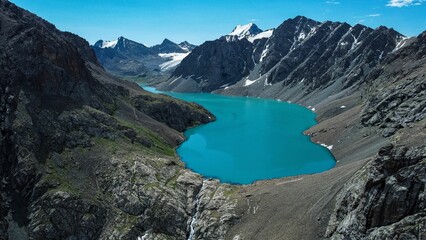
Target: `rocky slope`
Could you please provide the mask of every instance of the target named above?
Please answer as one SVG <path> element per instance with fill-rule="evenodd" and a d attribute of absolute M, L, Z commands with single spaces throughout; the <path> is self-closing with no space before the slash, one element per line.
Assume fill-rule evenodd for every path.
<path fill-rule="evenodd" d="M 391 136 L 391 144 L 380 149 L 377 156 L 352 177 L 337 197 L 335 209 L 330 219 L 326 235 L 334 239 L 356 238 L 375 239 L 381 238 L 398 239 L 421 239 L 426 237 L 425 225 L 426 221 L 426 205 L 425 196 L 426 174 L 425 122 L 426 112 L 426 31 L 415 39 L 413 43 L 390 56 L 368 76 L 369 85 L 365 92 L 367 101 L 361 114 L 361 121 L 364 126 L 374 126 L 378 128 L 378 132 L 386 137 Z"/>
<path fill-rule="evenodd" d="M 73 34 L 59 31 L 49 23 L 5 0 L 0 0 L 0 123 L 0 239 L 136 239 L 143 236 L 147 239 L 186 239 L 190 236 L 222 236 L 227 229 L 237 218 L 234 212 L 234 196 L 229 194 L 233 187 L 206 180 L 186 169 L 175 155 L 174 148 L 184 140 L 180 132 L 187 128 L 214 120 L 213 116 L 200 106 L 183 102 L 166 96 L 154 95 L 144 91 L 135 84 L 120 80 L 106 73 L 97 61 L 95 54 L 87 42 Z"/>
<path fill-rule="evenodd" d="M 425 62 L 426 32 L 413 39 L 412 43 L 385 58 L 364 80 L 366 84 L 360 90 L 347 97 L 323 105 L 318 111 L 319 124 L 306 132 L 315 141 L 334 146 L 332 151 L 337 160 L 337 167 L 325 173 L 299 177 L 261 182 L 243 189 L 248 203 L 239 202 L 237 209 L 250 209 L 242 215 L 241 221 L 229 230 L 226 239 L 237 237 L 241 239 L 401 239 L 422 239 L 426 238 L 425 225 L 426 204 L 425 200 L 426 166 L 425 145 L 426 113 Z"/>
<path fill-rule="evenodd" d="M 100 40 L 92 46 L 101 65 L 109 72 L 118 76 L 133 77 L 140 77 L 156 75 L 167 75 L 171 73 L 185 56 L 196 47 L 186 41 L 178 44 L 166 39 L 160 44 L 150 47 L 141 44 L 123 37 L 119 37 L 116 41 L 106 41 Z"/>
<path fill-rule="evenodd" d="M 286 20 L 267 37 L 253 40 L 249 43 L 250 38 L 234 38 L 232 42 L 227 37 L 203 44 L 194 50 L 175 71 L 169 81 L 158 85 L 160 89 L 178 91 L 196 91 L 209 92 L 213 91 L 224 94 L 265 97 L 301 103 L 306 106 L 313 106 L 346 96 L 358 90 L 363 83 L 365 78 L 378 63 L 388 55 L 406 44 L 408 39 L 392 29 L 381 27 L 374 29 L 361 25 L 350 26 L 349 24 L 329 21 L 321 23 L 304 17 L 299 16 L 293 19 Z"/>

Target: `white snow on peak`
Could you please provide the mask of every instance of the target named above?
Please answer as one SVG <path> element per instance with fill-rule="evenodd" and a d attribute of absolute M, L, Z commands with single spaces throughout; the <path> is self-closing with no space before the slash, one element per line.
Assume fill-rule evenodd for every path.
<path fill-rule="evenodd" d="M 189 48 L 184 46 L 178 46 L 183 50 L 189 52 Z"/>
<path fill-rule="evenodd" d="M 255 40 L 260 39 L 266 38 L 270 38 L 273 33 L 274 30 L 272 29 L 270 29 L 253 36 L 248 36 L 248 40 L 253 43 Z"/>
<path fill-rule="evenodd" d="M 165 62 L 160 65 L 161 71 L 166 71 L 171 69 L 175 67 L 180 64 L 180 63 L 190 52 L 186 53 L 169 53 L 159 54 L 160 57 L 168 59 L 169 60 Z"/>
<path fill-rule="evenodd" d="M 251 35 L 250 29 L 252 28 L 253 24 L 254 23 L 248 23 L 250 24 L 243 25 L 239 25 L 229 34 L 227 35 L 243 37 Z"/>
<path fill-rule="evenodd" d="M 400 37 L 394 50 L 392 51 L 395 52 L 397 51 L 406 45 L 408 39 L 410 39 L 410 37 Z"/>
<path fill-rule="evenodd" d="M 113 48 L 117 45 L 118 41 L 119 40 L 116 40 L 112 41 L 102 41 L 101 49 L 102 48 Z"/>
<path fill-rule="evenodd" d="M 229 43 L 229 41 L 233 41 L 236 39 L 240 40 L 244 38 L 253 43 L 256 39 L 269 38 L 272 34 L 274 30 L 272 29 L 268 30 L 258 33 L 253 33 L 252 30 L 253 26 L 258 30 L 258 28 L 252 23 L 248 23 L 250 24 L 242 25 L 238 25 L 230 34 L 226 35 L 226 39 Z"/>

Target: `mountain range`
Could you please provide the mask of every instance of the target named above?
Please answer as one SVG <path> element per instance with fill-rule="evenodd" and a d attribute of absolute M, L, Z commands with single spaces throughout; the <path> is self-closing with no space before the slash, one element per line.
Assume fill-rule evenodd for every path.
<path fill-rule="evenodd" d="M 121 76 L 129 76 L 133 77 L 138 76 L 165 74 L 169 73 L 174 70 L 181 60 L 189 54 L 193 50 L 195 46 L 185 41 L 179 44 L 177 44 L 167 39 L 166 39 L 160 44 L 150 47 L 148 47 L 140 43 L 121 37 L 120 37 L 116 40 L 112 41 L 108 41 L 98 40 L 92 47 L 101 65 L 110 73 Z"/>
<path fill-rule="evenodd" d="M 263 32 L 254 24 L 246 25 L 246 32 L 242 26 L 237 27 L 232 33 L 216 40 L 207 42 L 201 45 L 185 58 L 168 81 L 158 85 L 159 89 L 166 90 L 189 92 L 215 92 L 224 94 L 250 96 L 272 98 L 301 103 L 306 106 L 318 104 L 327 99 L 337 99 L 345 90 L 349 94 L 362 83 L 364 78 L 382 60 L 389 54 L 404 46 L 410 39 L 392 29 L 381 27 L 374 29 L 358 24 L 354 26 L 345 23 L 325 21 L 321 23 L 305 17 L 299 16 L 292 19 L 288 19 L 275 29 Z"/>
<path fill-rule="evenodd" d="M 384 27 L 373 29 L 360 25 L 351 26 L 345 23 L 315 21 L 301 16 L 287 20 L 275 29 L 263 31 L 253 24 L 238 26 L 229 34 L 191 49 L 191 45 L 186 43 L 177 46 L 169 41 L 151 48 L 123 38 L 90 46 L 87 41 L 74 34 L 61 31 L 48 22 L 6 0 L 0 1 L 0 239 L 301 239 L 424 239 L 426 235 L 426 146 L 425 142 L 426 116 L 426 32 L 412 38 L 406 38 L 394 30 Z M 167 81 L 155 79 L 151 82 L 164 89 L 266 97 L 297 102 L 316 111 L 318 124 L 305 132 L 314 142 L 333 146 L 331 151 L 336 159 L 336 167 L 323 173 L 262 181 L 247 185 L 228 185 L 213 179 L 206 179 L 186 168 L 174 150 L 185 138 L 183 132 L 189 128 L 214 121 L 215 117 L 200 105 L 145 91 L 133 82 L 124 80 L 110 73 L 137 75 L 157 68 L 161 73 L 161 54 L 188 54 Z M 114 63 L 122 64 L 114 69 Z"/>

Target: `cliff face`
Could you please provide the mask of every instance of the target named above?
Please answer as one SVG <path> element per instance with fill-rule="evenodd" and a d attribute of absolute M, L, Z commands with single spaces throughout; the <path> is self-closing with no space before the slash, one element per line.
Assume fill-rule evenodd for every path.
<path fill-rule="evenodd" d="M 179 82 L 169 82 L 166 89 L 182 89 L 182 91 L 191 91 L 192 89 L 191 83 L 195 86 L 197 91 L 210 92 L 227 85 L 232 85 L 248 74 L 250 69 L 254 67 L 252 59 L 253 45 L 246 39 L 227 42 L 226 38 L 222 38 L 218 40 L 206 42 L 202 46 L 195 48 L 191 54 L 185 58 L 174 72 L 172 78 L 180 77 L 183 78 L 191 78 L 190 83 L 184 83 L 183 87 L 178 85 Z"/>
<path fill-rule="evenodd" d="M 425 50 L 426 42 L 426 33 L 422 33 L 411 44 L 390 56 L 376 69 L 367 77 L 368 86 L 365 95 L 369 98 L 362 114 L 362 123 L 366 126 L 379 126 L 382 130 L 382 135 L 387 136 L 393 135 L 399 129 L 410 127 L 413 123 L 418 122 L 424 119 L 426 115 L 426 111 L 425 107 L 426 101 L 426 76 L 426 54 Z"/>
<path fill-rule="evenodd" d="M 159 238 L 185 239 L 190 235 L 192 218 L 197 213 L 197 200 L 205 203 L 201 209 L 209 207 L 210 211 L 197 218 L 196 224 L 203 224 L 203 219 L 228 214 L 222 221 L 220 233 L 214 219 L 203 230 L 222 234 L 228 223 L 234 222 L 232 206 L 224 207 L 231 197 L 223 194 L 231 186 L 222 186 L 218 190 L 218 183 L 210 183 L 210 190 L 215 192 L 203 195 L 203 179 L 185 168 L 175 155 L 174 148 L 183 141 L 182 131 L 190 127 L 214 120 L 213 116 L 200 106 L 187 103 L 164 96 L 154 95 L 144 91 L 135 84 L 120 80 L 107 74 L 100 66 L 93 51 L 86 41 L 73 34 L 59 31 L 54 26 L 7 1 L 0 0 L 0 126 L 0 239 L 135 239 L 144 235 Z M 209 203 L 210 199 L 216 200 L 216 206 Z M 202 234 L 198 227 L 195 234 Z"/>
<path fill-rule="evenodd" d="M 426 169 L 426 150 L 425 146 L 416 148 L 400 147 L 389 145 L 380 150 L 377 157 L 368 163 L 347 182 L 338 196 L 336 206 L 330 220 L 326 235 L 332 239 L 398 239 L 402 238 L 419 239 L 426 237 L 425 225 L 426 221 L 426 203 L 425 199 Z"/>

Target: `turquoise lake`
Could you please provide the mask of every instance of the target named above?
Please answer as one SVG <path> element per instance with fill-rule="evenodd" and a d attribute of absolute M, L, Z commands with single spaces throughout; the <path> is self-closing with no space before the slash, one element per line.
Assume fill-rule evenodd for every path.
<path fill-rule="evenodd" d="M 160 92 L 190 102 L 195 102 L 203 106 L 215 115 L 217 120 L 211 123 L 190 129 L 184 133 L 187 139 L 177 150 L 178 156 L 186 163 L 186 167 L 208 178 L 217 178 L 226 183 L 247 184 L 260 180 L 323 172 L 335 166 L 334 158 L 328 149 L 312 142 L 308 136 L 303 135 L 303 131 L 316 124 L 314 112 L 300 106 L 274 100 L 242 97 L 234 97 L 211 94 Z M 156 93 L 160 93 L 153 88 L 144 86 L 146 90 Z"/>

